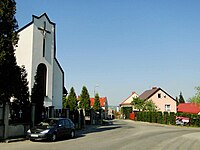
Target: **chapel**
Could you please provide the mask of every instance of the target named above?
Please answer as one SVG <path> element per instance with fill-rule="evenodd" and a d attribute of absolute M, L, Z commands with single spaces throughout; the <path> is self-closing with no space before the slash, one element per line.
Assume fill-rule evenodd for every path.
<path fill-rule="evenodd" d="M 54 106 L 55 109 L 62 109 L 62 100 L 63 94 L 67 94 L 64 85 L 64 72 L 56 57 L 56 38 L 55 23 L 51 22 L 49 18 L 46 13 L 45 13 L 40 16 L 32 16 L 32 21 L 23 27 L 18 31 L 19 39 L 18 44 L 15 51 L 17 64 L 20 66 L 24 65 L 27 72 L 27 79 L 29 83 L 29 90 L 30 94 L 34 84 L 36 72 L 39 72 L 42 76 L 40 81 L 43 85 L 41 90 L 44 92 L 44 107 Z"/>

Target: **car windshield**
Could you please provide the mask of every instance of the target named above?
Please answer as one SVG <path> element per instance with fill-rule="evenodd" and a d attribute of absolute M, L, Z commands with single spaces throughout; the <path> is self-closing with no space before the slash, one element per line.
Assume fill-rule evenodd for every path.
<path fill-rule="evenodd" d="M 47 119 L 43 121 L 38 124 L 40 126 L 44 126 L 48 128 L 50 128 L 57 125 L 57 120 L 49 119 Z"/>

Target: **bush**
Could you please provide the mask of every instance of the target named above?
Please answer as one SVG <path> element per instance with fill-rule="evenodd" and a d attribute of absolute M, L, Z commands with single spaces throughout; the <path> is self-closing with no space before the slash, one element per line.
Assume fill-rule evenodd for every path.
<path fill-rule="evenodd" d="M 168 124 L 175 125 L 176 123 L 176 116 L 185 117 L 186 117 L 190 119 L 190 126 L 200 127 L 200 115 L 195 114 L 183 113 L 179 113 L 169 112 L 171 113 L 166 112 L 162 113 L 163 112 L 137 112 L 136 114 L 138 122 L 139 121 L 150 122 L 164 124 Z"/>
<path fill-rule="evenodd" d="M 176 124 L 175 119 L 176 121 L 175 113 L 174 112 L 170 112 L 169 121 L 170 119 L 170 124 L 175 125 Z"/>
<path fill-rule="evenodd" d="M 153 123 L 157 123 L 157 112 L 151 112 L 151 120 Z"/>

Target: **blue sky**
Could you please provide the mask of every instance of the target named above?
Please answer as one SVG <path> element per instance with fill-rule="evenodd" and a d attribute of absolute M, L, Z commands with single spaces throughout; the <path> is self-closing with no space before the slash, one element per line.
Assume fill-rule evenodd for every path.
<path fill-rule="evenodd" d="M 45 11 L 52 22 L 56 23 L 56 35 L 57 57 L 65 73 L 65 85 L 68 90 L 73 86 L 78 96 L 84 84 L 88 89 L 92 98 L 94 95 L 94 89 L 101 96 L 106 96 L 110 105 L 118 105 L 124 100 L 134 91 L 140 94 L 146 90 L 154 86 L 160 87 L 174 97 L 178 96 L 181 91 L 186 100 L 195 94 L 194 86 L 200 86 L 200 25 L 200 0 L 103 0 L 36 0 L 32 1 L 20 0 L 16 0 L 17 6 L 16 18 L 20 28 L 32 21 L 32 15 L 41 16 Z"/>

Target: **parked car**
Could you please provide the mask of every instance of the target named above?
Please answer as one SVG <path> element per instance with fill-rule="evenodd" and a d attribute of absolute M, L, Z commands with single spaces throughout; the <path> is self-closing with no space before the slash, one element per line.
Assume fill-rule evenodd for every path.
<path fill-rule="evenodd" d="M 27 131 L 27 135 L 30 140 L 42 140 L 46 139 L 50 141 L 55 141 L 59 138 L 69 136 L 70 138 L 74 138 L 75 136 L 75 129 L 74 124 L 70 119 L 64 118 L 50 118 L 41 122 L 37 125 Z"/>
<path fill-rule="evenodd" d="M 185 125 L 189 124 L 189 118 L 185 117 L 181 117 L 177 116 L 176 119 L 176 125 Z"/>

